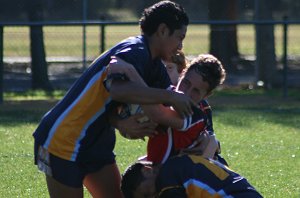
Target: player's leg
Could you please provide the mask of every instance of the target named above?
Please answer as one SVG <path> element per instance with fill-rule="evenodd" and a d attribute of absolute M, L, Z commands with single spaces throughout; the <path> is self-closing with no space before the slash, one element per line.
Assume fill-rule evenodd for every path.
<path fill-rule="evenodd" d="M 83 188 L 76 188 L 70 187 L 61 183 L 57 181 L 51 177 L 47 175 L 46 176 L 47 185 L 49 193 L 49 194 L 51 198 L 58 198 L 62 197 L 67 198 L 82 198 L 83 196 Z"/>
<path fill-rule="evenodd" d="M 99 198 L 103 197 L 108 198 L 119 198 L 123 197 L 120 188 L 120 178 L 121 178 L 119 170 L 116 164 L 117 163 L 113 163 L 105 166 L 97 172 L 91 173 L 85 176 L 83 183 L 94 198 Z"/>
<path fill-rule="evenodd" d="M 76 163 L 71 161 L 65 160 L 55 156 L 50 153 L 45 149 L 39 145 L 35 144 L 35 151 L 34 149 L 35 157 L 35 163 L 40 171 L 44 172 L 46 176 L 46 180 L 49 193 L 51 198 L 62 197 L 67 197 L 83 198 L 83 176 L 82 172 Z"/>

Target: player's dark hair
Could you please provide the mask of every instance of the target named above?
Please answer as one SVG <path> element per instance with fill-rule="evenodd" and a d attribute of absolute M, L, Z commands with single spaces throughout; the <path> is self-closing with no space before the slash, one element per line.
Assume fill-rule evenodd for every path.
<path fill-rule="evenodd" d="M 127 168 L 122 176 L 121 185 L 121 189 L 123 194 L 125 198 L 131 198 L 133 197 L 133 193 L 141 182 L 145 179 L 143 175 L 141 170 L 144 166 L 144 164 L 140 162 L 136 162 Z"/>
<path fill-rule="evenodd" d="M 182 28 L 182 26 L 187 26 L 189 23 L 189 19 L 185 11 L 182 6 L 176 3 L 169 1 L 161 1 L 157 3 L 148 8 L 147 8 L 143 11 L 142 16 L 139 22 L 140 22 L 140 26 L 143 33 L 149 36 L 151 36 L 157 29 L 159 25 L 163 23 L 166 24 L 170 31 L 170 36 L 176 30 Z"/>
<path fill-rule="evenodd" d="M 189 72 L 189 71 L 193 70 L 200 75 L 201 75 L 204 81 L 208 82 L 209 86 L 209 88 L 208 92 L 214 90 L 218 85 L 223 84 L 223 83 L 226 77 L 226 73 L 224 68 L 222 64 L 217 58 L 212 55 L 208 54 L 201 54 L 190 63 L 185 72 Z"/>

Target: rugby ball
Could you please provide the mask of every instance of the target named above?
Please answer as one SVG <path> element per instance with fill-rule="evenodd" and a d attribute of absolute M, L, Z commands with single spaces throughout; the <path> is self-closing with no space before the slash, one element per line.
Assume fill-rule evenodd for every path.
<path fill-rule="evenodd" d="M 125 104 L 121 106 L 118 111 L 119 116 L 123 119 L 128 118 L 130 116 L 138 114 L 143 114 L 143 111 L 140 105 L 136 104 Z M 142 123 L 144 122 L 148 122 L 150 120 L 145 114 L 144 116 L 138 119 L 138 122 Z"/>

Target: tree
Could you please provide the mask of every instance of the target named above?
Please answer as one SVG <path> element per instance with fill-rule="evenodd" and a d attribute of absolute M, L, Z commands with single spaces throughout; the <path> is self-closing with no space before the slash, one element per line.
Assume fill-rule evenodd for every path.
<path fill-rule="evenodd" d="M 33 25 L 31 26 L 30 27 L 30 45 L 32 69 L 32 88 L 35 89 L 41 89 L 49 91 L 53 90 L 53 89 L 48 78 L 48 69 L 47 65 L 46 58 L 44 43 L 43 32 L 42 25 Z M 43 19 L 43 10 L 42 1 L 38 0 L 30 0 L 27 9 L 28 7 L 28 16 L 30 21 L 33 22 L 41 22 Z"/>
<path fill-rule="evenodd" d="M 239 55 L 237 39 L 237 30 L 236 25 L 227 25 L 211 24 L 210 27 L 210 53 L 214 55 L 222 61 L 226 69 L 230 71 L 234 70 L 234 61 Z M 229 0 L 225 1 L 215 0 L 210 0 L 208 5 L 209 9 L 209 19 L 214 21 L 223 20 L 237 20 L 237 0 Z"/>
<path fill-rule="evenodd" d="M 266 89 L 272 88 L 276 83 L 276 60 L 275 49 L 274 28 L 274 24 L 257 24 L 256 27 L 256 77 L 257 81 L 263 81 Z M 256 18 L 258 21 L 265 20 L 273 20 L 272 13 L 272 4 L 267 0 L 257 0 L 255 8 Z"/>

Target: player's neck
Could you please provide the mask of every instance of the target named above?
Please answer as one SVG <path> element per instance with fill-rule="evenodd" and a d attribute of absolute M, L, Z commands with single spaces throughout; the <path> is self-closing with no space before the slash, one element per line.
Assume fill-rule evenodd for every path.
<path fill-rule="evenodd" d="M 160 43 L 158 38 L 156 38 L 155 34 L 151 36 L 144 36 L 146 37 L 148 41 L 149 49 L 150 50 L 152 59 L 160 58 L 160 47 L 161 49 Z"/>

